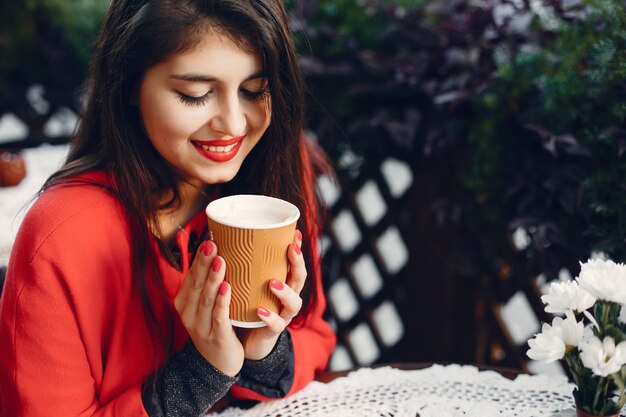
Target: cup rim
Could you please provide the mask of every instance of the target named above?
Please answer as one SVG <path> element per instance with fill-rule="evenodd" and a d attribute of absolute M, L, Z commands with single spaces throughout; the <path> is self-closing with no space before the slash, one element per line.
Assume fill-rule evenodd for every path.
<path fill-rule="evenodd" d="M 235 320 L 231 319 L 231 324 L 236 327 L 245 328 L 257 328 L 266 327 L 267 325 L 265 322 L 261 321 L 248 322 Z"/>
<path fill-rule="evenodd" d="M 278 198 L 264 195 L 250 194 L 238 194 L 234 195 L 228 196 L 218 198 L 210 202 L 205 209 L 206 216 L 218 223 L 231 227 L 242 229 L 252 229 L 256 230 L 271 229 L 275 229 L 289 225 L 297 221 L 300 216 L 300 211 L 295 205 L 285 200 Z M 220 208 L 221 205 L 228 203 L 229 200 L 237 199 L 243 197 L 250 200 L 267 201 L 271 201 L 279 204 L 294 212 L 287 219 L 281 222 L 268 225 L 251 226 L 245 225 L 247 226 L 238 225 L 232 222 L 217 218 L 214 214 L 212 215 L 211 210 L 216 210 L 216 207 Z"/>

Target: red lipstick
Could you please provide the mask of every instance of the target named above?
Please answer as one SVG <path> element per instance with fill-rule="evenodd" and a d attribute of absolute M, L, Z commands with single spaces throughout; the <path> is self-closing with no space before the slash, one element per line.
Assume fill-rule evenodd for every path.
<path fill-rule="evenodd" d="M 241 146 L 245 136 L 242 136 L 224 140 L 200 141 L 193 140 L 192 143 L 197 151 L 206 158 L 216 162 L 225 162 L 234 158 L 238 152 Z"/>

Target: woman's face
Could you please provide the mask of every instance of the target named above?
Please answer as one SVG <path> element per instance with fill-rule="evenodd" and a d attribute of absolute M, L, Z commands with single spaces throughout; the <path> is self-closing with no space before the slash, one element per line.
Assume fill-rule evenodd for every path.
<path fill-rule="evenodd" d="M 209 32 L 194 48 L 172 57 L 148 69 L 141 83 L 139 93 L 139 106 L 144 127 L 150 140 L 159 153 L 183 181 L 199 186 L 230 181 L 236 175 L 244 160 L 269 126 L 271 115 L 271 102 L 261 58 L 258 54 L 246 52 L 226 37 Z"/>

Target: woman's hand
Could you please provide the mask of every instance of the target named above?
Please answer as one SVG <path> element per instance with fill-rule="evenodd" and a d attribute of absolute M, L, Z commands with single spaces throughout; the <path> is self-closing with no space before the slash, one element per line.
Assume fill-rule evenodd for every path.
<path fill-rule="evenodd" d="M 246 359 L 255 360 L 263 359 L 272 351 L 281 333 L 298 313 L 302 306 L 302 300 L 299 295 L 304 286 L 307 275 L 304 259 L 301 251 L 302 233 L 297 229 L 293 241 L 288 249 L 289 271 L 286 281 L 286 285 L 276 279 L 270 280 L 269 285 L 271 292 L 277 296 L 282 305 L 279 315 L 260 306 L 257 310 L 257 314 L 262 321 L 266 323 L 266 327 L 246 330 L 242 329 L 240 334 L 244 348 Z"/>
<path fill-rule="evenodd" d="M 229 318 L 229 308 L 231 293 L 230 285 L 224 281 L 225 271 L 225 262 L 217 253 L 216 245 L 210 241 L 205 241 L 200 246 L 193 263 L 179 291 L 174 299 L 174 305 L 196 348 L 209 363 L 226 375 L 233 376 L 238 374 L 243 364 L 244 358 L 244 349 L 236 335 Z"/>

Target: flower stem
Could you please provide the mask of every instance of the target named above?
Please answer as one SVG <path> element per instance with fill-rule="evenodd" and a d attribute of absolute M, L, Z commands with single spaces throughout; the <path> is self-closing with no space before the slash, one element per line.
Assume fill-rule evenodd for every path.
<path fill-rule="evenodd" d="M 574 380 L 575 385 L 579 387 L 581 386 L 581 381 L 579 373 L 579 368 L 576 362 L 574 361 L 576 360 L 573 354 L 571 352 L 565 355 L 565 360 L 568 366 L 571 375 Z"/>
<path fill-rule="evenodd" d="M 610 303 L 601 302 L 601 307 L 602 314 L 601 318 L 602 322 L 601 327 L 602 331 L 601 338 L 604 338 L 605 334 L 605 330 L 607 327 L 609 320 L 609 318 L 611 307 Z"/>
<path fill-rule="evenodd" d="M 609 320 L 611 303 L 603 301 L 598 301 L 593 308 L 593 317 L 597 320 L 596 325 L 596 331 L 594 332 L 598 338 L 603 339 L 605 335 L 605 331 L 607 327 Z"/>
<path fill-rule="evenodd" d="M 592 410 L 595 412 L 597 409 L 598 402 L 600 398 L 600 396 L 604 390 L 605 383 L 605 379 L 604 377 L 600 377 L 598 381 L 594 398 L 592 406 Z"/>

